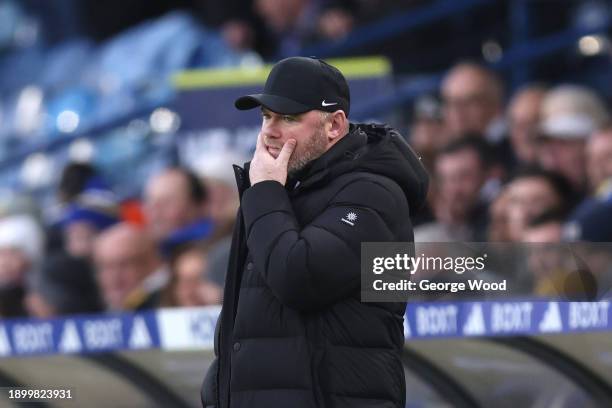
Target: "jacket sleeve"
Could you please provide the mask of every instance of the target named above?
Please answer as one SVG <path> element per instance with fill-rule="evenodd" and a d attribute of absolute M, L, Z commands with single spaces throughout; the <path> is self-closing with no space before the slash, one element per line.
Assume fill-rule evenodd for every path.
<path fill-rule="evenodd" d="M 256 267 L 275 296 L 285 305 L 301 311 L 315 311 L 359 291 L 360 283 L 360 255 L 362 242 L 382 242 L 394 240 L 394 218 L 401 214 L 408 214 L 408 205 L 399 187 L 389 180 L 386 184 L 364 179 L 354 181 L 344 187 L 328 204 L 325 210 L 307 225 L 300 226 L 296 219 L 286 190 L 280 183 L 273 181 L 260 182 L 245 191 L 242 202 L 242 206 L 247 236 L 247 245 Z"/>

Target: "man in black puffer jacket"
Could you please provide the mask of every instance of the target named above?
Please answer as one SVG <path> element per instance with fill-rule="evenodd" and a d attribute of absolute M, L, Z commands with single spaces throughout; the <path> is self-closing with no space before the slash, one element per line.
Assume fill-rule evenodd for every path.
<path fill-rule="evenodd" d="M 428 178 L 419 160 L 397 132 L 384 126 L 348 124 L 349 90 L 345 79 L 337 69 L 318 59 L 295 57 L 278 62 L 271 71 L 262 94 L 245 96 L 235 101 L 238 109 L 261 107 L 263 120 L 253 160 L 242 168 L 235 166 L 241 205 L 234 233 L 224 296 L 223 308 L 216 331 L 215 351 L 217 358 L 209 369 L 202 388 L 203 407 L 228 408 L 405 407 L 405 380 L 400 356 L 404 341 L 403 328 L 404 303 L 361 303 L 360 298 L 360 242 L 413 241 L 410 215 L 422 205 L 426 195 Z"/>

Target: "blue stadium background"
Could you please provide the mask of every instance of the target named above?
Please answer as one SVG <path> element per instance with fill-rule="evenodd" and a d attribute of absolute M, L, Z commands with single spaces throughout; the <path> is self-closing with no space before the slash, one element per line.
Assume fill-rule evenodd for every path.
<path fill-rule="evenodd" d="M 595 92 L 608 107 L 612 96 L 612 2 L 605 0 L 292 0 L 285 3 L 306 4 L 308 13 L 293 30 L 281 27 L 291 9 L 265 10 L 258 0 L 206 1 L 202 0 L 152 1 L 0 0 L 0 219 L 27 212 L 44 228 L 52 228 L 65 207 L 56 196 L 62 171 L 68 163 L 91 163 L 125 210 L 133 209 L 139 223 L 146 181 L 165 167 L 181 165 L 198 170 L 199 157 L 209 159 L 231 150 L 246 158 L 253 148 L 258 116 L 236 116 L 230 103 L 236 95 L 261 87 L 266 65 L 295 54 L 333 59 L 356 72 L 348 76 L 354 89 L 353 119 L 383 121 L 400 129 L 410 142 L 413 126 L 422 116 L 439 122 L 443 103 L 439 86 L 451 66 L 465 60 L 478 62 L 497 74 L 505 86 L 505 104 L 525 84 L 579 84 Z M 531 296 L 490 302 L 420 302 L 409 305 L 405 322 L 407 340 L 404 359 L 409 407 L 603 407 L 612 405 L 612 316 L 607 295 L 571 303 L 565 298 L 537 298 L 535 288 Z M 198 406 L 200 381 L 212 357 L 212 336 L 219 306 L 162 307 L 151 310 L 115 310 L 93 314 L 58 315 L 41 319 L 31 314 L 0 316 L 0 387 L 72 388 L 78 406 Z M 594 241 L 612 242 L 612 193 L 588 198 L 605 203 Z M 70 402 L 40 401 L 37 406 L 72 406 Z M 2 393 L 0 406 L 18 406 Z M 579 221 L 584 231 L 594 222 Z M 435 215 L 426 214 L 422 220 L 435 221 Z M 610 277 L 609 263 L 604 282 Z"/>

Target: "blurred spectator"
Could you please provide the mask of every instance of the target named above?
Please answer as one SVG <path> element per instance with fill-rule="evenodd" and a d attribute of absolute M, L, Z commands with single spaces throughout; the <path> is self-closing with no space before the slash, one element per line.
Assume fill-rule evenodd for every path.
<path fill-rule="evenodd" d="M 197 16 L 201 19 L 205 26 L 221 30 L 224 38 L 231 47 L 238 50 L 245 50 L 254 48 L 257 38 L 257 29 L 253 26 L 257 23 L 254 18 L 252 12 L 253 0 L 194 0 Z"/>
<path fill-rule="evenodd" d="M 483 135 L 494 148 L 497 159 L 502 160 L 506 170 L 511 169 L 515 160 L 507 133 L 508 129 L 505 121 L 503 100 L 504 96 L 503 84 L 493 71 L 481 65 L 469 62 L 463 62 L 452 67 L 448 72 L 442 82 L 441 91 L 443 99 L 443 110 L 445 124 L 452 138 L 458 138 L 470 133 Z"/>
<path fill-rule="evenodd" d="M 569 222 L 565 227 L 563 233 L 564 240 L 569 241 L 608 242 L 612 242 L 612 202 L 608 201 L 595 203 L 586 210 L 579 214 Z"/>
<path fill-rule="evenodd" d="M 535 167 L 530 167 L 519 171 L 504 188 L 507 194 L 506 212 L 508 237 L 511 241 L 520 242 L 530 221 L 535 217 L 547 211 L 554 209 L 567 213 L 571 197 L 571 189 L 567 181 L 561 175 Z"/>
<path fill-rule="evenodd" d="M 239 204 L 239 199 L 232 164 L 243 165 L 248 159 L 237 152 L 225 151 L 218 154 L 202 157 L 197 166 L 197 171 L 203 180 L 208 192 L 208 212 L 215 225 L 214 239 L 207 254 L 208 264 L 208 277 L 219 286 L 223 287 L 229 259 L 231 243 L 231 236 Z"/>
<path fill-rule="evenodd" d="M 255 11 L 263 20 L 265 25 L 271 32 L 277 45 L 277 54 L 283 57 L 298 55 L 304 45 L 320 40 L 337 40 L 346 36 L 353 26 L 354 22 L 353 16 L 341 2 L 333 2 L 329 4 L 315 0 L 255 0 L 254 5 Z"/>
<path fill-rule="evenodd" d="M 129 224 L 121 223 L 107 229 L 97 237 L 94 248 L 94 256 L 97 279 L 107 308 L 111 310 L 141 310 L 156 306 L 159 301 L 160 291 L 168 281 L 168 271 L 163 267 L 157 252 L 155 244 L 145 231 Z"/>
<path fill-rule="evenodd" d="M 433 210 L 436 222 L 423 225 L 415 229 L 415 240 L 422 242 L 435 242 L 484 240 L 484 235 L 487 219 L 486 211 L 487 203 L 481 196 L 481 191 L 487 178 L 490 155 L 488 151 L 489 146 L 482 137 L 468 137 L 453 142 L 440 151 L 435 161 L 435 172 L 434 185 L 436 189 Z"/>
<path fill-rule="evenodd" d="M 254 48 L 255 44 L 255 32 L 251 25 L 248 22 L 240 20 L 232 20 L 225 23 L 221 29 L 224 40 L 234 49 L 240 51 L 245 51 Z"/>
<path fill-rule="evenodd" d="M 577 263 L 581 263 L 581 269 L 594 275 L 596 281 L 599 298 L 612 299 L 612 201 L 596 201 L 587 209 L 579 214 L 565 225 L 563 232 L 564 241 L 581 241 L 582 243 L 573 245 L 576 251 L 575 257 Z"/>
<path fill-rule="evenodd" d="M 438 151 L 449 142 L 447 133 L 442 120 L 441 105 L 440 101 L 433 95 L 426 94 L 419 97 L 415 100 L 410 126 L 409 135 L 409 143 L 418 155 L 426 169 L 431 173 L 434 166 L 435 158 Z M 432 212 L 433 204 L 435 197 L 433 193 L 433 188 L 428 190 L 427 205 L 417 212 L 411 220 L 414 226 L 432 222 L 434 218 Z"/>
<path fill-rule="evenodd" d="M 582 243 L 571 245 L 575 250 L 575 258 L 582 271 L 593 275 L 597 283 L 597 294 L 599 299 L 612 299 L 612 199 L 602 201 L 594 200 L 579 212 L 563 227 L 563 240 L 571 242 L 579 241 Z"/>
<path fill-rule="evenodd" d="M 57 195 L 60 202 L 65 203 L 71 202 L 76 196 L 81 193 L 90 179 L 97 175 L 97 171 L 91 164 L 87 163 L 72 162 L 66 165 L 63 170 L 59 182 Z"/>
<path fill-rule="evenodd" d="M 318 23 L 318 31 L 323 39 L 330 40 L 339 40 L 347 36 L 353 28 L 355 24 L 355 20 L 352 14 L 346 9 L 337 4 L 333 4 L 327 7 L 320 15 Z"/>
<path fill-rule="evenodd" d="M 493 242 L 506 242 L 511 241 L 508 223 L 508 190 L 502 190 L 498 196 L 493 200 L 489 208 L 489 221 L 487 235 L 487 240 Z"/>
<path fill-rule="evenodd" d="M 541 106 L 546 90 L 543 86 L 537 85 L 528 85 L 516 92 L 510 101 L 507 113 L 509 124 L 511 145 L 518 162 L 524 165 L 533 164 L 536 159 L 536 138 L 538 129 L 540 110 Z"/>
<path fill-rule="evenodd" d="M 149 230 L 156 242 L 161 245 L 165 252 L 170 253 L 174 247 L 190 241 L 197 241 L 208 237 L 212 233 L 213 227 L 212 222 L 205 213 L 205 207 L 207 199 L 207 191 L 196 175 L 184 168 L 170 168 L 152 177 L 146 187 L 144 208 Z"/>
<path fill-rule="evenodd" d="M 116 196 L 97 178 L 92 178 L 87 184 L 83 191 L 66 207 L 62 221 L 64 235 L 65 249 L 67 253 L 75 257 L 90 257 L 92 253 L 94 240 L 98 233 L 119 221 L 119 207 Z"/>
<path fill-rule="evenodd" d="M 586 147 L 587 173 L 590 191 L 598 196 L 605 197 L 612 195 L 612 128 L 607 128 L 594 133 L 588 141 Z"/>
<path fill-rule="evenodd" d="M 89 262 L 83 259 L 60 253 L 50 257 L 45 263 L 41 271 L 35 275 L 27 295 L 25 304 L 30 315 L 39 318 L 48 318 L 60 315 L 70 314 L 99 312 L 103 310 L 103 305 L 94 276 L 94 272 Z"/>
<path fill-rule="evenodd" d="M 215 154 L 206 155 L 198 161 L 196 172 L 202 179 L 207 191 L 207 209 L 206 213 L 209 214 L 215 225 L 215 229 L 224 231 L 222 235 L 231 234 L 239 204 L 239 200 L 234 172 L 232 165 L 235 164 L 241 166 L 250 159 L 237 152 L 229 151 L 222 151 Z"/>
<path fill-rule="evenodd" d="M 272 32 L 277 44 L 277 51 L 284 56 L 295 55 L 299 50 L 305 38 L 312 36 L 316 29 L 316 17 L 319 12 L 318 7 L 313 0 L 255 0 L 254 5 L 255 11 L 263 20 L 267 28 Z"/>
<path fill-rule="evenodd" d="M 183 248 L 172 263 L 172 277 L 169 284 L 166 289 L 165 306 L 178 306 L 182 307 L 212 305 L 221 303 L 223 293 L 221 286 L 210 280 L 209 273 L 209 263 L 206 248 L 199 246 L 194 245 Z"/>
<path fill-rule="evenodd" d="M 449 139 L 442 119 L 442 110 L 440 102 L 433 95 L 425 95 L 418 98 L 415 102 L 413 115 L 410 130 L 410 144 L 419 155 L 422 161 L 427 169 L 432 169 L 436 152 L 449 143 Z"/>
<path fill-rule="evenodd" d="M 38 269 L 43 261 L 44 249 L 44 235 L 42 229 L 32 217 L 25 215 L 12 215 L 0 219 L 0 317 L 9 317 L 25 315 L 24 301 L 26 283 Z"/>
<path fill-rule="evenodd" d="M 474 63 L 460 63 L 451 68 L 443 80 L 441 90 L 444 102 L 444 113 L 446 124 L 450 132 L 456 136 L 471 132 L 483 134 L 490 140 L 495 140 L 501 137 L 500 130 L 503 131 L 503 91 L 501 82 L 493 73 L 486 68 Z"/>
<path fill-rule="evenodd" d="M 63 226 L 59 222 L 64 215 L 65 207 L 77 197 L 84 189 L 88 181 L 97 175 L 97 171 L 91 164 L 75 162 L 70 162 L 63 168 L 58 185 L 56 195 L 57 205 L 53 206 L 49 211 L 50 225 L 47 229 L 46 233 L 47 237 L 47 252 L 52 253 L 63 250 L 65 246 Z"/>
<path fill-rule="evenodd" d="M 530 243 L 527 260 L 531 274 L 534 279 L 533 293 L 539 296 L 552 297 L 560 297 L 566 300 L 594 300 L 602 280 L 592 272 L 609 269 L 609 253 L 603 257 L 607 264 L 602 267 L 592 268 L 600 257 L 594 256 L 594 252 L 588 251 L 584 252 L 574 244 L 568 252 L 568 246 L 558 244 L 562 241 L 564 213 L 552 210 L 543 213 L 531 219 L 523 235 L 523 241 Z"/>
<path fill-rule="evenodd" d="M 612 203 L 612 132 L 610 128 L 606 128 L 595 132 L 586 143 L 586 169 L 588 184 L 589 194 L 576 208 L 570 216 L 570 220 L 573 221 L 587 217 L 593 211 L 599 207 L 601 203 Z"/>
<path fill-rule="evenodd" d="M 585 194 L 587 185 L 585 155 L 585 145 L 588 138 L 593 132 L 605 126 L 609 120 L 609 116 L 604 104 L 594 92 L 587 88 L 574 85 L 561 85 L 550 90 L 546 95 L 542 103 L 539 144 L 537 152 L 538 161 L 543 168 L 560 173 L 569 180 L 575 192 L 579 194 Z"/>

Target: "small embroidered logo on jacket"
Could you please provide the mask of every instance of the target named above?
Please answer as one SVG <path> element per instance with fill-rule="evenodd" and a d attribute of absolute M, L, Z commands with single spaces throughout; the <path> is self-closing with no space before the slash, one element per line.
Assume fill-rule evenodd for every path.
<path fill-rule="evenodd" d="M 358 217 L 356 216 L 358 215 L 353 212 L 349 212 L 345 217 L 340 220 L 352 226 L 354 226 L 356 221 Z"/>

